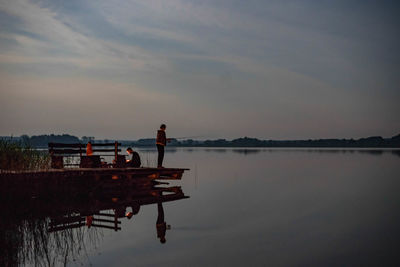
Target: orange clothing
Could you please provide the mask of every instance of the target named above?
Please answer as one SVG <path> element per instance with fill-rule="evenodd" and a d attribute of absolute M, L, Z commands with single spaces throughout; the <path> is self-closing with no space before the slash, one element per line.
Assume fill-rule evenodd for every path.
<path fill-rule="evenodd" d="M 93 151 L 91 143 L 88 143 L 86 149 L 86 155 L 88 156 L 92 156 L 93 155 Z"/>

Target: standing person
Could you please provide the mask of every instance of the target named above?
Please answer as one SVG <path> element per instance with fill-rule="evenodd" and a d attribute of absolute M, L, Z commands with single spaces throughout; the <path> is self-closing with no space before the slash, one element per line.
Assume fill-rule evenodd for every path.
<path fill-rule="evenodd" d="M 166 146 L 166 142 L 171 140 L 169 139 L 167 139 L 166 136 L 165 129 L 166 131 L 166 126 L 165 124 L 161 124 L 160 128 L 161 129 L 157 131 L 156 146 L 157 144 L 158 156 L 157 167 L 159 168 L 163 168 L 162 163 L 163 163 L 164 155 L 164 147 Z"/>

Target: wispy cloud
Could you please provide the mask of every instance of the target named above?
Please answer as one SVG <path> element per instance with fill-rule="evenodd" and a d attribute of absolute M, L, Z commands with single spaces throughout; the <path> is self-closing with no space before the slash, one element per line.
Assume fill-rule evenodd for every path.
<path fill-rule="evenodd" d="M 111 69 L 116 67 L 123 68 L 128 67 L 132 69 L 138 68 L 142 68 L 151 64 L 151 62 L 156 60 L 158 65 L 162 63 L 157 59 L 143 49 L 132 44 L 127 45 L 100 39 L 86 35 L 76 30 L 79 25 L 74 28 L 68 25 L 63 19 L 62 15 L 43 7 L 25 0 L 18 0 L 10 2 L 2 2 L 0 6 L 0 10 L 21 19 L 22 23 L 19 27 L 21 34 L 10 34 L 4 37 L 15 40 L 18 45 L 9 55 L 2 54 L 2 58 L 10 61 L 14 54 L 19 54 L 15 61 L 24 62 L 21 57 L 25 57 L 27 62 L 35 61 L 44 63 L 55 62 L 69 64 L 74 64 L 78 67 L 104 68 L 106 66 Z"/>
<path fill-rule="evenodd" d="M 93 102 L 102 103 L 104 98 L 123 103 L 111 114 L 126 113 L 130 98 L 132 113 L 147 113 L 149 123 L 157 124 L 163 117 L 176 122 L 187 134 L 205 129 L 215 135 L 228 136 L 251 135 L 263 137 L 301 137 L 336 135 L 341 136 L 375 134 L 376 126 L 388 134 L 399 121 L 395 115 L 398 109 L 395 99 L 400 95 L 397 89 L 400 75 L 398 70 L 399 58 L 395 49 L 399 39 L 395 33 L 398 25 L 389 3 L 373 10 L 370 3 L 361 4 L 357 1 L 327 3 L 308 1 L 251 1 L 244 3 L 237 1 L 165 1 L 157 0 L 141 1 L 101 0 L 96 2 L 75 0 L 65 2 L 18 0 L 0 0 L 0 12 L 6 25 L 0 28 L 0 74 L 3 78 L 0 85 L 1 103 L 9 108 L 3 114 L 3 122 L 12 112 L 13 108 L 28 101 L 23 95 L 29 95 L 36 102 L 28 104 L 39 118 L 42 106 L 40 99 L 49 99 L 50 104 L 58 100 L 60 107 L 76 106 L 74 100 L 67 95 L 92 96 Z M 79 128 L 86 123 L 78 119 L 67 124 L 69 128 Z M 14 118 L 14 129 L 23 129 L 24 118 Z M 8 88 L 20 88 L 24 93 L 17 97 Z M 370 122 L 355 126 L 364 117 L 371 118 Z M 198 127 L 189 126 L 195 116 Z M 41 89 L 41 83 L 47 88 L 58 88 L 46 91 Z M 178 105 L 182 114 L 174 109 Z M 158 98 L 171 103 L 167 105 Z"/>

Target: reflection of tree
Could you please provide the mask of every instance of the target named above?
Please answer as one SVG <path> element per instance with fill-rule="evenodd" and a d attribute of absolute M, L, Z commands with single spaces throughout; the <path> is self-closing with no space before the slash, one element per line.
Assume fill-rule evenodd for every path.
<path fill-rule="evenodd" d="M 154 182 L 147 182 L 136 183 L 129 188 L 110 188 L 88 194 L 71 197 L 65 194 L 56 196 L 52 195 L 39 197 L 23 196 L 1 196 L 0 207 L 2 214 L 0 221 L 0 266 L 12 266 L 30 264 L 37 266 L 54 266 L 65 265 L 73 259 L 77 259 L 88 254 L 88 250 L 97 246 L 101 241 L 103 229 L 121 230 L 121 218 L 130 218 L 140 210 L 140 206 L 159 203 L 187 198 L 178 186 L 168 186 Z M 92 217 L 92 222 L 88 225 L 87 217 Z"/>
<path fill-rule="evenodd" d="M 393 150 L 392 153 L 394 155 L 400 156 L 400 150 Z"/>
<path fill-rule="evenodd" d="M 236 153 L 247 155 L 250 154 L 256 154 L 261 152 L 263 150 L 259 149 L 233 149 L 233 152 Z"/>

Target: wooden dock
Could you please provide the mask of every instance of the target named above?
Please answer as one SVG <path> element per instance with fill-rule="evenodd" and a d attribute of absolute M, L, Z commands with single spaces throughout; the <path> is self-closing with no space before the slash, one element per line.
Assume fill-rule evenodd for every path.
<path fill-rule="evenodd" d="M 183 174 L 186 169 L 180 168 L 65 168 L 63 169 L 53 169 L 37 171 L 2 171 L 0 174 L 0 190 L 2 194 L 35 195 L 64 193 L 69 192 L 73 194 L 84 193 L 89 193 L 98 190 L 102 190 L 112 188 L 126 188 L 138 186 L 138 180 L 141 184 L 150 183 L 159 180 L 181 180 Z"/>
<path fill-rule="evenodd" d="M 28 178 L 28 177 L 32 179 L 39 178 L 76 177 L 101 176 L 120 176 L 125 176 L 128 178 L 138 178 L 161 179 L 178 180 L 182 178 L 184 171 L 190 169 L 184 168 L 65 168 L 63 169 L 53 169 L 34 171 L 0 171 L 0 178 Z"/>

